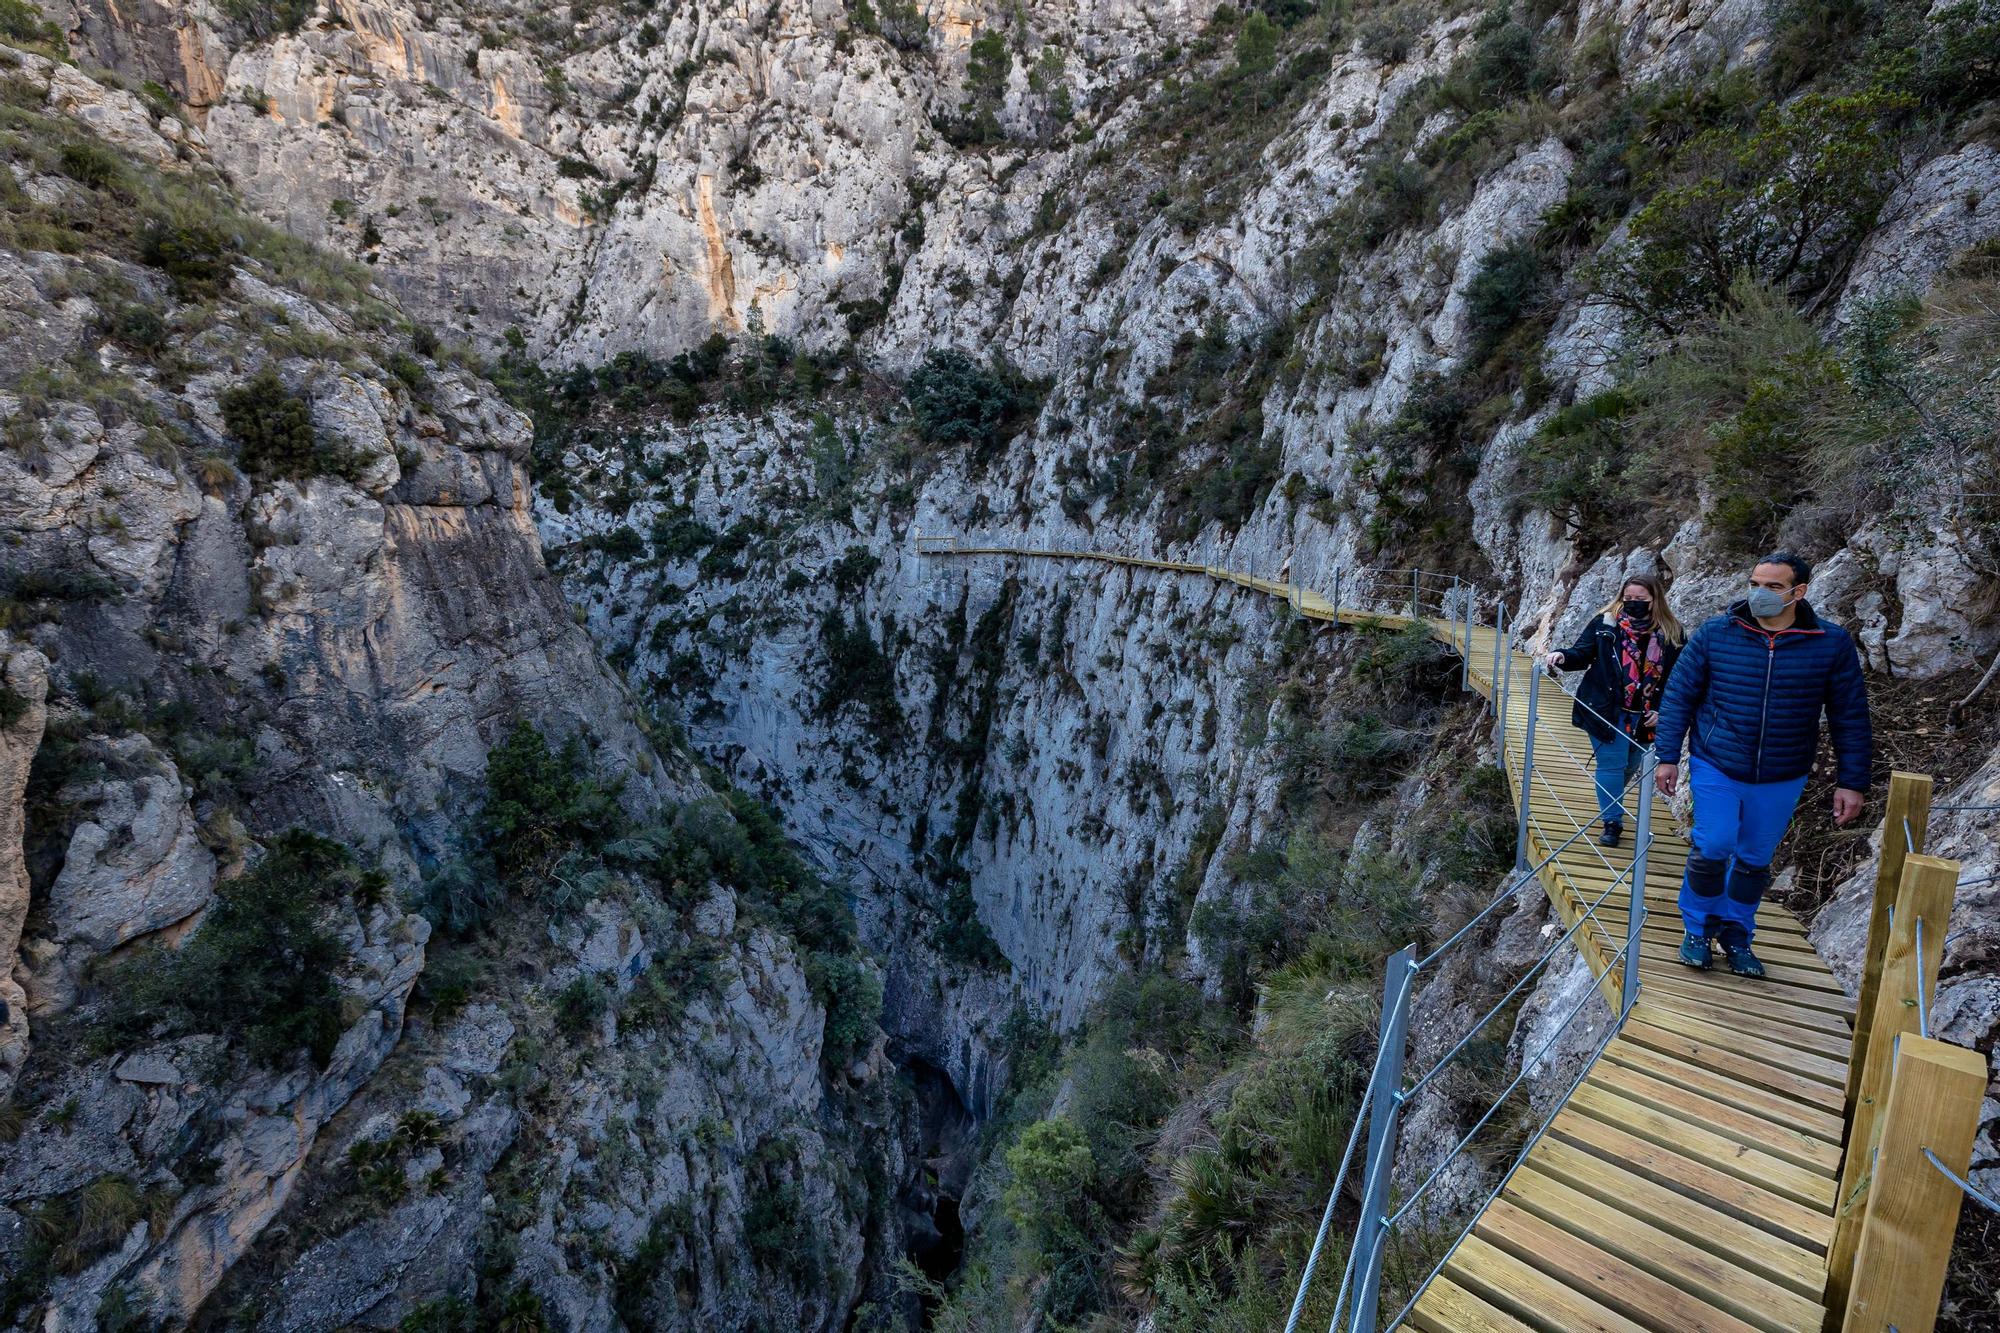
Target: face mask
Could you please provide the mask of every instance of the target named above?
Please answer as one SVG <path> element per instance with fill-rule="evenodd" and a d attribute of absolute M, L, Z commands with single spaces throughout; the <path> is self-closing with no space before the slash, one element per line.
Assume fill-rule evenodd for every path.
<path fill-rule="evenodd" d="M 1647 621 L 1651 619 L 1652 613 L 1652 602 L 1643 600 L 1629 599 L 1623 602 L 1623 612 L 1629 618 L 1635 621 Z"/>
<path fill-rule="evenodd" d="M 1751 589 L 1746 597 L 1747 607 L 1753 616 L 1768 619 L 1780 615 L 1790 603 L 1790 598 L 1784 593 L 1759 586 Z"/>

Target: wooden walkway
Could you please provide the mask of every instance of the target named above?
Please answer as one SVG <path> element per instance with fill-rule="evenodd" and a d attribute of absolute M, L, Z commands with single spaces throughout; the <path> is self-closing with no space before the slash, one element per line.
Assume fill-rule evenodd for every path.
<path fill-rule="evenodd" d="M 1832 1241 L 1854 1006 L 1789 912 L 1767 903 L 1759 914 L 1758 948 L 1769 975 L 1755 982 L 1679 964 L 1676 899 L 1688 847 L 1662 802 L 1655 804 L 1639 967 L 1641 990 L 1628 1019 L 1522 1164 L 1417 1302 L 1406 1323 L 1427 1333 L 1570 1333 L 1819 1332 L 1826 1321 L 1827 1251 Z M 1626 934 L 1632 849 L 1599 847 L 1592 831 L 1551 860 L 1540 876 L 1558 915 L 1573 926 L 1593 900 L 1604 899 L 1577 935 L 1616 1014 L 1622 982 L 1616 960 Z M 1597 819 L 1588 737 L 1570 723 L 1570 700 L 1552 685 L 1544 689 L 1536 725 L 1533 791 L 1527 792 L 1531 863 Z M 935 554 L 1046 557 L 1206 575 L 1285 600 L 1307 619 L 1405 627 L 1412 618 L 1334 605 L 1318 592 L 1211 566 L 1062 550 L 958 547 Z M 1515 651 L 1506 703 L 1506 767 L 1518 809 L 1534 659 Z M 1471 686 L 1494 697 L 1495 632 L 1427 618 L 1433 634 L 1466 658 Z"/>

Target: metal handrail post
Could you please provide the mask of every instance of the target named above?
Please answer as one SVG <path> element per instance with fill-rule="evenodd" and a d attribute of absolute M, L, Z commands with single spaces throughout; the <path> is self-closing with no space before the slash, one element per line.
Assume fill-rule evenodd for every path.
<path fill-rule="evenodd" d="M 1494 664 L 1495 691 L 1497 700 L 1496 711 L 1498 716 L 1501 766 L 1505 770 L 1508 757 L 1509 708 L 1511 688 L 1512 656 L 1505 649 L 1506 630 L 1505 623 L 1505 609 L 1503 605 L 1498 613 L 1496 628 L 1496 650 Z"/>
<path fill-rule="evenodd" d="M 1623 986 L 1621 1019 L 1630 1013 L 1637 998 L 1639 987 L 1638 963 L 1641 931 L 1645 914 L 1645 883 L 1650 849 L 1653 839 L 1651 824 L 1654 781 L 1658 763 L 1656 750 L 1648 745 L 1642 758 L 1636 815 L 1637 827 L 1629 893 L 1627 948 L 1623 965 Z"/>
<path fill-rule="evenodd" d="M 1373 1088 L 1361 1214 L 1357 1225 L 1354 1285 L 1355 1296 L 1348 1333 L 1374 1333 L 1379 1304 L 1381 1274 L 1387 1238 L 1391 1170 L 1403 1097 L 1404 1048 L 1408 1024 L 1410 995 L 1416 971 L 1415 945 L 1408 945 L 1390 958 L 1385 979 L 1379 1074 Z"/>
<path fill-rule="evenodd" d="M 1535 731 L 1537 722 L 1540 683 L 1543 673 L 1538 665 L 1529 667 L 1529 697 L 1526 724 L 1522 735 L 1523 749 L 1522 779 L 1518 805 L 1516 871 L 1526 872 L 1530 864 L 1527 849 L 1532 791 Z"/>
<path fill-rule="evenodd" d="M 1490 700 L 1497 700 L 1501 692 L 1502 664 L 1502 657 L 1505 634 L 1506 609 L 1504 602 L 1496 600 L 1494 653 L 1490 679 L 1492 685 Z M 1498 711 L 1497 701 L 1494 708 Z"/>
<path fill-rule="evenodd" d="M 1413 567 L 1411 573 L 1411 619 L 1415 621 L 1421 618 L 1420 584 L 1422 571 Z"/>
<path fill-rule="evenodd" d="M 1464 597 L 1463 631 L 1461 643 L 1461 691 L 1470 689 L 1470 658 L 1472 647 L 1473 608 L 1476 598 L 1471 584 L 1463 585 Z"/>
<path fill-rule="evenodd" d="M 1339 617 L 1342 606 L 1341 597 L 1342 580 L 1343 572 L 1342 567 L 1337 565 L 1333 573 L 1332 596 L 1331 600 L 1334 611 L 1334 625 L 1337 630 L 1340 623 Z"/>

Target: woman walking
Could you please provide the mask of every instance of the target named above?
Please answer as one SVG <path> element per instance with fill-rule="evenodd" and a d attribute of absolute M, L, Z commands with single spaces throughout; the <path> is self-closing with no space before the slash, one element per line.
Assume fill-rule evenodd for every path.
<path fill-rule="evenodd" d="M 1653 574 L 1637 574 L 1626 579 L 1618 596 L 1601 609 L 1572 647 L 1547 654 L 1546 663 L 1552 670 L 1585 671 L 1575 697 L 1571 720 L 1591 737 L 1595 758 L 1595 782 L 1603 828 L 1600 843 L 1613 847 L 1620 845 L 1625 820 L 1624 793 L 1636 778 L 1642 749 L 1651 744 L 1665 685 L 1686 636 L 1667 603 L 1663 583 Z"/>

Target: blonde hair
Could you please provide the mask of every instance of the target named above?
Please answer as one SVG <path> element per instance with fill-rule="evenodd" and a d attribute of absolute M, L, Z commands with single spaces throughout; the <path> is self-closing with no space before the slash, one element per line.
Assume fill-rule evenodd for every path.
<path fill-rule="evenodd" d="M 1654 623 L 1668 642 L 1677 646 L 1685 642 L 1685 631 L 1668 604 L 1665 585 L 1657 575 L 1642 572 L 1629 575 L 1622 579 L 1611 599 L 1597 614 L 1614 622 L 1622 612 L 1623 594 L 1626 587 L 1636 585 L 1646 589 L 1652 595 Z"/>

